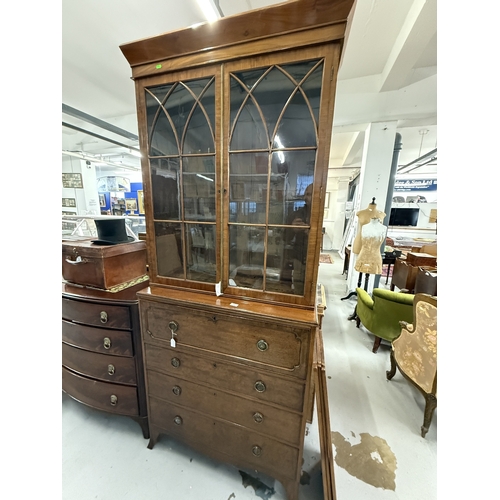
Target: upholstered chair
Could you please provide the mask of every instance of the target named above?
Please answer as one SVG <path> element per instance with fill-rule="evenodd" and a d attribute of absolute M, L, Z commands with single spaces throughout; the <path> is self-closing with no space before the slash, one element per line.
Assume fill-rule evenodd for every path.
<path fill-rule="evenodd" d="M 375 336 L 372 352 L 376 353 L 380 345 L 382 339 L 391 342 L 401 334 L 400 321 L 413 322 L 413 301 L 414 295 L 405 293 L 396 292 L 384 289 L 374 288 L 371 297 L 363 288 L 357 288 L 356 323 L 357 328 L 361 324 Z"/>
<path fill-rule="evenodd" d="M 401 335 L 392 341 L 391 360 L 391 368 L 386 373 L 388 381 L 392 379 L 396 372 L 396 366 L 403 376 L 419 390 L 425 397 L 424 421 L 420 431 L 423 438 L 427 434 L 437 403 L 437 298 L 426 294 L 416 294 L 413 305 L 414 313 L 413 325 L 401 320 Z"/>

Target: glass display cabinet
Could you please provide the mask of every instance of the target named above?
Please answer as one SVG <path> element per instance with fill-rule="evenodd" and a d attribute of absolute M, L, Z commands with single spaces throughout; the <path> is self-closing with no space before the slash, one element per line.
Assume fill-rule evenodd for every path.
<path fill-rule="evenodd" d="M 168 434 L 211 456 L 240 467 L 260 470 L 282 482 L 290 500 L 297 500 L 306 422 L 312 413 L 314 348 L 319 324 L 315 303 L 336 80 L 345 31 L 353 0 L 296 0 L 222 19 L 217 22 L 125 44 L 120 47 L 130 65 L 135 83 L 145 199 L 146 227 L 151 287 L 138 293 L 147 385 L 148 415 L 152 449 L 160 434 Z"/>

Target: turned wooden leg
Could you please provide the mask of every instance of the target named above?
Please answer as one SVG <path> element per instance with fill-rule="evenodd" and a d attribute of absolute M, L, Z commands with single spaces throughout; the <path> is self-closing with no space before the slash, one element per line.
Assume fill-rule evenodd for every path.
<path fill-rule="evenodd" d="M 299 493 L 300 477 L 298 480 L 294 480 L 284 481 L 283 479 L 282 483 L 284 487 L 286 492 L 287 500 L 299 500 Z"/>
<path fill-rule="evenodd" d="M 130 417 L 139 424 L 141 428 L 143 435 L 144 439 L 148 439 L 149 437 L 149 429 L 147 417 Z"/>
<path fill-rule="evenodd" d="M 148 449 L 153 449 L 154 446 L 158 440 L 160 434 L 158 430 L 152 427 L 150 427 L 150 438 L 149 442 L 147 446 Z"/>
<path fill-rule="evenodd" d="M 389 371 L 386 371 L 386 376 L 388 380 L 391 380 L 394 376 L 396 372 L 396 363 L 393 350 L 391 350 L 390 356 L 391 366 Z"/>
<path fill-rule="evenodd" d="M 425 437 L 431 422 L 434 411 L 437 406 L 437 400 L 436 396 L 432 394 L 428 394 L 426 397 L 426 403 L 424 413 L 424 420 L 423 424 L 421 428 L 421 437 Z"/>
<path fill-rule="evenodd" d="M 375 335 L 375 339 L 374 344 L 372 350 L 373 353 L 377 353 L 379 347 L 381 342 L 381 338 L 376 336 Z"/>
<path fill-rule="evenodd" d="M 357 318 L 356 306 L 353 312 L 349 317 L 348 315 L 348 320 L 358 319 Z"/>
<path fill-rule="evenodd" d="M 356 316 L 356 327 L 359 328 L 360 324 L 360 318 Z"/>

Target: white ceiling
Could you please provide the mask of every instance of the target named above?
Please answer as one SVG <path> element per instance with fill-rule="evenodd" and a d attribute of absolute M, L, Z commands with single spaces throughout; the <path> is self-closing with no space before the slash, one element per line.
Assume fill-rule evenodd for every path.
<path fill-rule="evenodd" d="M 330 164 L 331 171 L 343 176 L 355 172 L 361 164 L 364 132 L 370 122 L 397 121 L 397 132 L 401 133 L 403 146 L 398 163 L 404 165 L 437 148 L 437 0 L 357 0 L 338 78 Z M 62 103 L 137 135 L 134 86 L 129 65 L 119 48 L 121 44 L 186 27 L 205 20 L 196 0 L 88 0 L 82 1 L 62 0 Z M 125 149 L 63 126 L 62 150 L 110 154 L 125 153 Z M 219 4 L 225 16 L 282 2 L 270 0 L 220 0 Z M 96 133 L 136 148 L 139 143 L 63 113 L 62 121 Z M 421 174 L 436 173 L 437 160 L 412 172 Z M 139 165 L 134 158 L 127 156 L 126 164 Z"/>

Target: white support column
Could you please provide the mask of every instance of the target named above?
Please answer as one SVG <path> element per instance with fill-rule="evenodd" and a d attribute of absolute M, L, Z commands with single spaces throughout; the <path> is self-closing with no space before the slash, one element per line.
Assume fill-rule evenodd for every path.
<path fill-rule="evenodd" d="M 354 212 L 367 208 L 374 197 L 378 210 L 384 211 L 387 197 L 395 139 L 397 121 L 371 123 L 366 130 L 363 151 L 357 200 L 354 201 Z M 348 292 L 355 291 L 358 281 L 359 273 L 353 269 L 357 256 L 351 252 L 348 274 Z M 369 293 L 373 287 L 374 275 L 370 275 L 368 289 Z M 355 222 L 355 231 L 353 241 L 357 231 L 358 222 L 356 217 Z M 364 288 L 364 275 L 360 286 Z M 383 223 L 387 225 L 388 213 Z"/>

